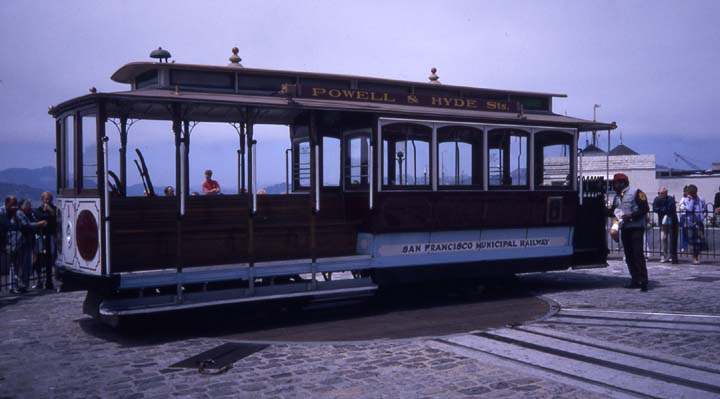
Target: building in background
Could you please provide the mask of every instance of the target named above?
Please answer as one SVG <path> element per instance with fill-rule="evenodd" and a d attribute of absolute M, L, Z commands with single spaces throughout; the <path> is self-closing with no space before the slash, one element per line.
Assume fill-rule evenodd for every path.
<path fill-rule="evenodd" d="M 598 176 L 612 180 L 612 176 L 616 173 L 624 173 L 630 178 L 630 184 L 646 192 L 651 201 L 655 196 L 658 188 L 665 186 L 668 190 L 668 194 L 679 200 L 682 196 L 683 189 L 686 185 L 693 184 L 697 186 L 699 194 L 710 204 L 720 186 L 720 162 L 713 162 L 711 170 L 679 170 L 656 164 L 656 156 L 652 154 L 640 154 L 622 143 L 607 152 L 595 145 L 588 142 L 582 152 L 582 170 L 584 176 Z"/>

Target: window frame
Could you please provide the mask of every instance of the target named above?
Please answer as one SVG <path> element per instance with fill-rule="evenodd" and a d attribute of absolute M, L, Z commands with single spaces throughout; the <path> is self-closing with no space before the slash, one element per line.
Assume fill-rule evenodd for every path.
<path fill-rule="evenodd" d="M 437 145 L 436 140 L 436 130 L 433 123 L 420 120 L 402 120 L 388 119 L 386 120 L 380 120 L 379 129 L 378 145 L 379 161 L 379 191 L 390 191 L 394 192 L 403 191 L 435 191 L 435 186 L 436 174 L 434 177 L 431 171 L 436 170 L 435 153 L 433 147 Z M 384 128 L 393 125 L 409 125 L 430 130 L 420 134 L 429 134 L 428 141 L 428 170 L 431 174 L 428 184 L 397 185 L 385 184 L 386 170 L 386 144 L 390 142 L 385 139 Z M 418 141 L 425 142 L 425 140 L 416 140 Z M 400 142 L 403 140 L 398 140 L 395 142 Z M 394 171 L 395 165 L 392 166 Z"/>
<path fill-rule="evenodd" d="M 487 127 L 486 132 L 487 140 L 485 141 L 486 145 L 484 150 L 485 158 L 485 162 L 487 169 L 486 177 L 488 191 L 502 191 L 506 190 L 517 191 L 531 191 L 531 183 L 532 179 L 531 158 L 530 150 L 533 133 L 532 128 L 527 128 L 512 126 L 493 125 Z M 490 179 L 491 173 L 491 162 L 490 149 L 498 149 L 502 150 L 502 147 L 491 147 L 492 136 L 504 131 L 509 133 L 510 138 L 515 137 L 525 138 L 525 142 L 524 146 L 525 152 L 525 165 L 526 175 L 524 184 L 492 184 Z M 508 176 L 511 176 L 512 158 L 510 162 L 511 167 Z M 502 178 L 506 177 L 503 169 Z M 512 152 L 511 147 L 507 152 Z"/>

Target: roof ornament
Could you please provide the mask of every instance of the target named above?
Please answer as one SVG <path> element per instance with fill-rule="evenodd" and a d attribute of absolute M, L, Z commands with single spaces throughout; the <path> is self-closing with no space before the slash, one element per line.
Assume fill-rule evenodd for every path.
<path fill-rule="evenodd" d="M 154 50 L 150 53 L 150 57 L 159 60 L 158 62 L 162 63 L 164 59 L 166 64 L 167 62 L 168 64 L 168 60 L 171 56 L 172 57 L 169 51 L 162 49 L 162 47 L 158 47 L 158 49 Z"/>
<path fill-rule="evenodd" d="M 437 70 L 435 67 L 432 67 L 431 70 L 431 74 L 429 77 L 430 83 L 433 84 L 441 84 L 441 82 L 439 80 L 439 76 L 436 74 Z"/>
<path fill-rule="evenodd" d="M 91 87 L 89 90 L 90 93 L 95 94 L 97 93 L 97 89 L 95 87 Z"/>
<path fill-rule="evenodd" d="M 230 66 L 238 67 L 242 68 L 244 66 L 239 62 L 242 60 L 238 55 L 239 49 L 236 47 L 232 47 L 232 52 L 233 54 L 228 58 L 231 63 L 227 65 Z"/>

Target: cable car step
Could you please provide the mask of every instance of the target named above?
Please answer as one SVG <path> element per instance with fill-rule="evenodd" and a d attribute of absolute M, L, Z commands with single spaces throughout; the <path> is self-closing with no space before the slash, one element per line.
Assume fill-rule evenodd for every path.
<path fill-rule="evenodd" d="M 359 279 L 352 279 L 316 282 L 314 289 L 312 282 L 306 282 L 280 285 L 260 286 L 251 288 L 242 288 L 200 292 L 185 293 L 181 301 L 174 295 L 164 295 L 124 299 L 107 298 L 102 301 L 99 307 L 99 316 L 118 316 L 159 312 L 230 304 L 307 297 L 317 297 L 330 295 L 353 294 L 374 291 L 378 288 L 369 277 Z"/>

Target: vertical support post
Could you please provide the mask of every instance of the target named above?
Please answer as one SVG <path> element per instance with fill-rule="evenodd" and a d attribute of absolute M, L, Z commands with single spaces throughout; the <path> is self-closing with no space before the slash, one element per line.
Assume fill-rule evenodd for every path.
<path fill-rule="evenodd" d="M 611 142 L 611 131 L 609 128 L 607 132 L 608 141 L 608 145 L 606 155 L 606 185 L 609 184 L 609 157 Z M 605 191 L 605 195 L 608 191 L 608 187 L 606 187 Z"/>
<path fill-rule="evenodd" d="M 579 205 L 583 206 L 583 169 L 582 165 L 583 159 L 583 153 L 581 149 L 577 152 L 579 153 L 579 157 L 578 161 L 579 165 L 579 183 L 578 181 L 579 187 L 578 191 L 579 199 Z"/>
<path fill-rule="evenodd" d="M 96 157 L 97 170 L 96 174 L 98 193 L 103 193 L 100 200 L 102 212 L 101 220 L 103 221 L 104 228 L 102 232 L 102 241 L 105 245 L 104 274 L 108 277 L 110 272 L 109 231 L 109 211 L 110 201 L 107 182 L 108 180 L 108 159 L 107 154 L 108 140 L 105 130 L 106 114 L 105 101 L 99 101 L 97 105 L 96 118 L 96 134 L 95 141 L 97 150 Z"/>
<path fill-rule="evenodd" d="M 309 130 L 310 160 L 310 196 L 311 200 L 310 225 L 310 242 L 311 272 L 312 276 L 311 283 L 311 288 L 315 289 L 317 285 L 317 259 L 316 246 L 317 214 L 319 210 L 319 182 L 317 170 L 319 166 L 317 157 L 318 155 L 318 145 L 317 147 L 318 138 L 316 122 L 316 115 L 315 111 L 310 111 Z"/>
<path fill-rule="evenodd" d="M 121 185 L 120 189 L 122 193 L 127 193 L 127 140 L 128 135 L 127 124 L 127 116 L 121 116 L 120 121 L 120 130 L 119 134 L 120 138 L 120 183 Z"/>
<path fill-rule="evenodd" d="M 371 145 L 374 139 L 374 145 L 377 150 L 376 166 L 377 176 L 377 188 L 378 198 L 381 191 L 382 191 L 383 179 L 383 172 L 384 164 L 383 151 L 382 128 L 382 123 L 379 118 L 376 125 L 374 125 L 373 137 L 371 139 Z"/>
<path fill-rule="evenodd" d="M 189 169 L 190 164 L 189 160 L 190 144 L 190 139 L 191 133 L 190 124 L 189 120 L 185 120 L 183 128 L 183 136 L 180 145 L 182 160 L 181 167 L 182 173 L 181 187 L 183 184 L 187 191 L 190 185 L 189 182 Z M 179 190 L 179 186 L 177 189 Z"/>
<path fill-rule="evenodd" d="M 290 180 L 289 172 L 290 162 L 290 158 L 292 150 L 293 149 L 289 148 L 285 150 L 285 164 L 286 186 L 286 194 L 289 194 L 290 190 L 290 183 L 289 178 Z"/>
<path fill-rule="evenodd" d="M 182 221 L 183 217 L 181 207 L 181 195 L 177 195 L 176 238 L 176 303 L 182 303 L 183 299 L 182 272 L 183 268 L 182 255 L 183 240 L 182 233 Z M 176 183 L 175 187 L 179 189 L 182 178 L 180 167 L 182 155 L 180 145 L 182 138 L 182 130 L 181 109 L 179 104 L 173 104 L 173 115 L 172 128 L 175 140 L 175 178 Z"/>
<path fill-rule="evenodd" d="M 528 178 L 529 190 L 534 192 L 535 188 L 535 170 L 536 172 L 535 163 L 535 129 L 530 129 L 528 141 L 528 148 L 527 152 L 528 162 L 528 166 L 526 169 L 526 173 Z"/>
<path fill-rule="evenodd" d="M 431 173 L 432 191 L 437 191 L 438 187 L 438 150 L 439 150 L 437 138 L 437 128 L 436 124 L 433 124 L 432 129 L 432 135 L 431 152 L 432 156 L 431 161 Z"/>
<path fill-rule="evenodd" d="M 246 137 L 247 145 L 250 149 L 248 156 L 248 190 L 251 194 L 249 197 L 250 201 L 249 206 L 248 233 L 248 263 L 249 267 L 248 286 L 250 294 L 254 294 L 254 259 L 255 255 L 254 234 L 254 219 L 256 215 L 256 205 L 255 180 L 251 177 L 255 175 L 255 140 L 253 139 L 254 127 L 252 119 L 248 115 L 247 122 L 247 130 Z"/>
<path fill-rule="evenodd" d="M 56 166 L 56 195 L 60 193 L 60 188 L 65 185 L 63 181 L 64 177 L 62 173 L 62 163 L 67 153 L 64 150 L 64 144 L 62 128 L 62 118 L 60 118 L 55 120 L 56 134 L 56 144 L 55 148 Z"/>
<path fill-rule="evenodd" d="M 245 191 L 245 139 L 246 141 L 245 132 L 245 123 L 240 122 L 240 126 L 239 137 L 238 162 L 238 190 L 239 194 L 243 194 Z"/>
<path fill-rule="evenodd" d="M 369 140 L 367 167 L 368 184 L 369 194 L 369 209 L 372 211 L 374 207 L 374 203 L 376 190 L 375 185 L 375 178 L 374 174 L 376 169 L 375 164 L 376 156 L 375 158 L 374 150 L 376 147 L 379 128 L 380 123 L 377 117 L 375 119 L 375 123 L 372 124 L 372 128 Z M 347 149 L 344 157 L 350 162 L 350 158 L 349 149 Z M 361 182 L 362 180 L 362 160 L 361 162 Z M 347 181 L 346 177 L 343 181 Z"/>
<path fill-rule="evenodd" d="M 73 121 L 73 157 L 74 157 L 72 166 L 73 170 L 74 187 L 75 195 L 79 195 L 82 188 L 83 173 L 82 168 L 82 156 L 83 158 L 82 149 L 82 118 L 79 113 L 75 113 Z"/>
<path fill-rule="evenodd" d="M 489 186 L 489 165 L 490 159 L 488 145 L 488 130 L 487 126 L 483 126 L 483 136 L 482 134 L 483 140 L 482 147 L 483 155 L 482 160 L 483 158 L 482 172 L 483 190 L 488 192 Z"/>
<path fill-rule="evenodd" d="M 104 215 L 103 221 L 104 225 L 104 241 L 105 257 L 104 266 L 105 264 L 104 273 L 107 277 L 110 275 L 111 266 L 110 237 L 110 197 L 108 188 L 108 184 L 104 184 L 103 189 Z M 108 137 L 103 135 L 102 140 L 103 162 L 103 178 L 105 183 L 108 181 L 109 175 Z"/>

